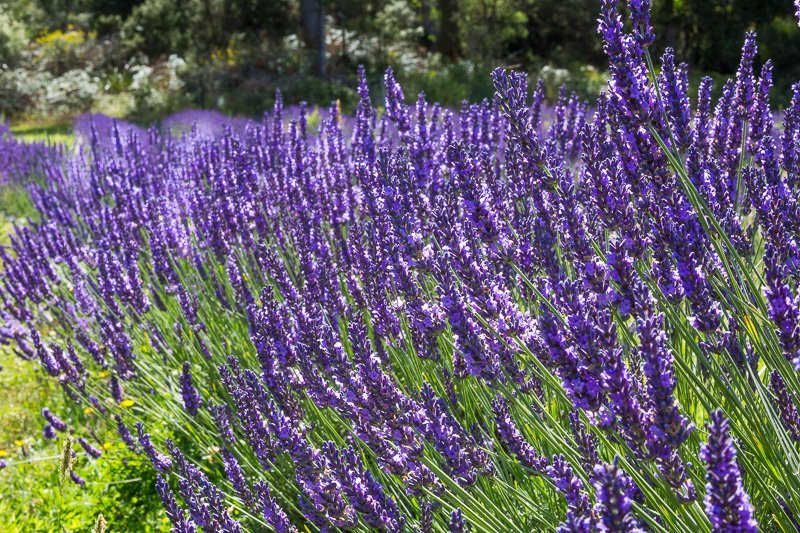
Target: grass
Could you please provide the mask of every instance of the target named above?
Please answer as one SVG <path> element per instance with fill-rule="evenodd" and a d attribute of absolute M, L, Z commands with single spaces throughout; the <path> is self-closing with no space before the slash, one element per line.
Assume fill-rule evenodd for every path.
<path fill-rule="evenodd" d="M 40 415 L 42 407 L 49 407 L 61 413 L 69 410 L 56 383 L 46 377 L 39 368 L 4 349 L 0 350 L 0 453 L 9 466 L 0 471 L 0 484 L 3 488 L 0 500 L 0 514 L 6 532 L 53 531 L 90 531 L 99 513 L 104 514 L 112 531 L 131 531 L 154 532 L 169 530 L 167 520 L 153 491 L 154 475 L 145 458 L 129 453 L 115 434 L 103 435 L 107 450 L 99 460 L 92 461 L 78 454 L 76 472 L 87 480 L 84 488 L 68 481 L 61 487 L 58 481 L 59 456 L 64 435 L 54 442 L 42 438 L 43 421 Z M 75 413 L 67 422 L 79 428 L 77 433 L 89 437 L 81 429 L 82 413 Z"/>
<path fill-rule="evenodd" d="M 9 465 L 0 471 L 0 515 L 4 532 L 70 531 L 90 531 L 101 512 L 109 523 L 109 531 L 163 532 L 169 530 L 169 524 L 154 489 L 154 474 L 143 456 L 137 456 L 128 451 L 115 433 L 99 435 L 94 444 L 107 450 L 99 460 L 88 460 L 77 445 L 76 472 L 87 481 L 82 488 L 68 480 L 62 487 L 58 480 L 59 456 L 64 439 L 62 433 L 55 442 L 42 437 L 43 420 L 40 414 L 42 408 L 48 407 L 57 412 L 71 414 L 66 420 L 77 434 L 91 440 L 88 430 L 92 415 L 80 411 L 66 403 L 58 384 L 47 377 L 37 365 L 23 360 L 5 347 L 0 346 L 0 457 Z M 0 188 L 0 244 L 7 244 L 13 219 L 20 222 L 33 211 L 30 202 L 21 189 Z"/>
<path fill-rule="evenodd" d="M 13 230 L 13 225 L 24 223 L 26 219 L 30 218 L 34 220 L 38 219 L 37 213 L 30 199 L 22 186 L 14 184 L 0 187 L 0 244 L 9 244 L 9 238 Z"/>
<path fill-rule="evenodd" d="M 11 132 L 17 137 L 26 142 L 43 141 L 71 145 L 75 139 L 72 133 L 72 125 L 71 121 L 56 120 L 49 121 L 22 122 L 11 126 Z"/>

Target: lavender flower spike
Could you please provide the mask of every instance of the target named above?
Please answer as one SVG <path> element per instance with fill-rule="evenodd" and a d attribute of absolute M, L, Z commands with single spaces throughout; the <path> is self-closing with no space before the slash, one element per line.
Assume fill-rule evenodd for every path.
<path fill-rule="evenodd" d="M 777 404 L 780 414 L 783 423 L 793 440 L 800 440 L 800 415 L 795 405 L 794 400 L 790 392 L 788 391 L 784 382 L 777 370 L 773 370 L 770 376 L 770 388 L 775 395 L 777 400 Z"/>
<path fill-rule="evenodd" d="M 590 505 L 588 496 L 580 479 L 575 475 L 571 465 L 562 455 L 557 455 L 553 459 L 551 464 L 546 469 L 548 475 L 553 481 L 557 489 L 565 496 L 568 507 L 567 516 L 577 518 L 589 515 Z"/>
<path fill-rule="evenodd" d="M 451 515 L 451 519 L 449 525 L 449 531 L 452 533 L 465 533 L 469 531 L 467 524 L 463 517 L 460 509 L 455 509 Z"/>
<path fill-rule="evenodd" d="M 167 515 L 173 525 L 172 531 L 175 533 L 195 533 L 196 530 L 193 524 L 185 517 L 183 508 L 178 503 L 167 482 L 163 477 L 159 475 L 156 481 L 156 489 L 161 499 Z"/>
<path fill-rule="evenodd" d="M 595 511 L 598 517 L 597 530 L 604 532 L 643 532 L 631 512 L 631 501 L 628 491 L 632 484 L 626 473 L 620 468 L 616 460 L 611 464 L 607 463 L 596 465 L 594 472 L 594 483 L 596 490 L 597 503 Z"/>
<path fill-rule="evenodd" d="M 493 403 L 493 409 L 495 414 L 498 431 L 504 443 L 523 465 L 527 467 L 540 472 L 544 470 L 547 464 L 547 459 L 543 457 L 527 442 L 514 421 L 511 416 L 507 402 L 504 398 L 498 397 Z"/>
<path fill-rule="evenodd" d="M 800 26 L 800 0 L 795 0 L 794 4 L 795 8 L 795 16 L 798 20 L 798 26 Z"/>
<path fill-rule="evenodd" d="M 745 533 L 756 533 L 758 529 L 749 497 L 743 488 L 739 469 L 736 459 L 736 450 L 732 439 L 729 434 L 729 424 L 722 411 L 718 410 L 712 413 L 708 426 L 709 434 L 707 443 L 702 447 L 700 454 L 702 460 L 707 464 L 705 510 L 711 521 L 713 531 L 735 531 Z"/>
<path fill-rule="evenodd" d="M 79 437 L 77 440 L 82 447 L 89 456 L 97 460 L 102 455 L 102 451 L 94 446 L 90 443 L 83 437 Z"/>
<path fill-rule="evenodd" d="M 183 370 L 180 379 L 180 389 L 186 411 L 194 417 L 197 413 L 199 408 L 202 403 L 202 400 L 196 388 L 194 387 L 193 382 L 190 363 L 188 361 L 183 363 Z"/>
<path fill-rule="evenodd" d="M 66 423 L 53 414 L 47 407 L 43 408 L 41 413 L 43 418 L 56 430 L 60 432 L 66 431 L 67 427 Z"/>
<path fill-rule="evenodd" d="M 156 450 L 151 441 L 150 435 L 144 432 L 144 428 L 142 422 L 137 422 L 136 426 L 138 433 L 138 439 L 140 444 L 151 461 L 155 469 L 160 472 L 166 472 L 170 470 L 172 466 L 172 462 L 170 458 Z"/>
<path fill-rule="evenodd" d="M 119 435 L 121 439 L 130 450 L 134 452 L 138 453 L 139 450 L 136 441 L 133 436 L 125 425 L 122 419 L 119 415 L 114 415 L 114 419 L 117 425 L 117 430 Z"/>
<path fill-rule="evenodd" d="M 274 528 L 277 533 L 290 533 L 298 531 L 290 522 L 287 516 L 283 510 L 272 495 L 266 483 L 260 482 L 254 485 L 262 509 L 262 513 L 268 524 Z"/>
<path fill-rule="evenodd" d="M 223 448 L 221 452 L 225 471 L 228 478 L 236 491 L 247 505 L 252 505 L 253 499 L 252 493 L 245 479 L 241 466 L 235 456 L 228 449 Z"/>

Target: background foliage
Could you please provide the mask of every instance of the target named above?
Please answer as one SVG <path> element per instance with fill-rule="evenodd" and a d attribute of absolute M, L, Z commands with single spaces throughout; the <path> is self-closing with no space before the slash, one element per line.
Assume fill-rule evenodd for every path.
<path fill-rule="evenodd" d="M 337 98 L 348 112 L 355 106 L 354 75 L 356 64 L 364 64 L 376 90 L 380 91 L 379 78 L 390 64 L 411 94 L 424 89 L 442 103 L 457 107 L 465 97 L 473 100 L 491 96 L 487 73 L 493 66 L 506 65 L 546 76 L 548 95 L 554 97 L 563 82 L 588 99 L 603 87 L 604 58 L 596 34 L 596 0 L 188 0 L 14 0 L 0 3 L 0 113 L 8 117 L 68 115 L 91 110 L 145 122 L 184 107 L 218 108 L 228 113 L 256 115 L 271 107 L 275 87 L 283 88 L 288 104 L 303 101 L 326 105 Z M 744 31 L 757 30 L 763 56 L 775 60 L 777 95 L 789 95 L 787 88 L 800 77 L 800 42 L 788 0 L 654 0 L 654 26 L 661 28 L 653 50 L 658 54 L 668 45 L 680 50 L 693 72 L 726 75 L 735 71 Z M 322 14 L 321 23 L 308 22 L 307 12 Z"/>

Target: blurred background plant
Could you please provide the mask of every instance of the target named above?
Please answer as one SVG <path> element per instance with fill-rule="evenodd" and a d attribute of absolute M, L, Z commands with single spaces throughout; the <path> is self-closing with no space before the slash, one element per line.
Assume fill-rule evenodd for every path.
<path fill-rule="evenodd" d="M 424 90 L 431 98 L 455 108 L 465 99 L 477 100 L 491 95 L 487 72 L 498 64 L 522 69 L 545 81 L 548 98 L 554 98 L 561 83 L 588 100 L 605 86 L 604 58 L 595 34 L 596 0 L 90 0 L 13 0 L 0 3 L 0 115 L 15 121 L 65 120 L 90 110 L 146 123 L 186 107 L 216 109 L 225 113 L 256 116 L 272 106 L 275 87 L 283 89 L 287 105 L 302 101 L 323 105 L 339 99 L 345 112 L 355 107 L 355 65 L 365 64 L 373 90 L 382 93 L 381 75 L 391 65 L 410 95 Z M 663 29 L 654 47 L 657 54 L 667 46 L 675 47 L 694 71 L 717 76 L 735 72 L 743 31 L 758 30 L 762 56 L 773 58 L 778 75 L 775 94 L 789 95 L 788 87 L 800 77 L 800 38 L 785 2 L 777 0 L 654 0 L 654 24 Z"/>

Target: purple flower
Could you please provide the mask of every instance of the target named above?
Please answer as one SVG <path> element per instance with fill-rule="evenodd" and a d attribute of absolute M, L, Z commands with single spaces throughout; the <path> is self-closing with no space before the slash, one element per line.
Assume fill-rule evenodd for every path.
<path fill-rule="evenodd" d="M 402 88 L 396 79 L 393 71 L 390 66 L 386 72 L 384 77 L 385 89 L 385 107 L 389 118 L 397 124 L 398 129 L 401 134 L 407 132 L 410 127 L 410 119 L 408 110 L 404 102 L 404 96 Z"/>
<path fill-rule="evenodd" d="M 267 483 L 260 482 L 253 485 L 258 496 L 263 515 L 268 524 L 275 529 L 276 533 L 290 533 L 298 531 L 291 523 L 283 510 L 272 495 Z"/>
<path fill-rule="evenodd" d="M 770 388 L 777 398 L 777 403 L 781 418 L 783 423 L 793 440 L 800 440 L 800 414 L 797 409 L 792 394 L 788 391 L 784 382 L 777 370 L 773 370 L 770 376 Z"/>
<path fill-rule="evenodd" d="M 165 478 L 157 474 L 156 483 L 156 489 L 162 501 L 167 516 L 172 524 L 174 533 L 195 533 L 196 530 L 193 523 L 185 517 L 184 509 L 179 505 Z"/>
<path fill-rule="evenodd" d="M 60 432 L 63 432 L 67 430 L 67 425 L 55 415 L 47 408 L 43 408 L 41 412 L 43 418 L 56 430 Z"/>
<path fill-rule="evenodd" d="M 632 484 L 626 473 L 619 467 L 616 461 L 612 464 L 602 463 L 595 466 L 593 483 L 595 486 L 597 502 L 595 512 L 598 517 L 597 530 L 605 532 L 643 532 L 631 511 L 631 500 L 629 494 L 629 488 Z"/>
<path fill-rule="evenodd" d="M 499 370 L 497 360 L 485 346 L 484 337 L 479 326 L 473 317 L 462 294 L 456 288 L 450 288 L 442 303 L 448 315 L 448 319 L 453 332 L 456 349 L 453 356 L 456 375 L 463 377 L 469 374 L 491 381 L 495 379 Z"/>
<path fill-rule="evenodd" d="M 182 477 L 178 484 L 181 496 L 188 509 L 193 521 L 198 525 L 211 531 L 229 531 L 233 533 L 238 533 L 242 530 L 240 524 L 230 516 L 223 492 L 219 490 L 200 469 L 188 461 L 181 451 L 168 439 L 166 445 L 172 457 L 177 471 Z"/>
<path fill-rule="evenodd" d="M 673 137 L 677 148 L 683 150 L 689 144 L 690 110 L 690 105 L 688 91 L 688 76 L 685 65 L 675 66 L 675 54 L 673 48 L 667 48 L 662 57 L 662 66 L 659 81 L 664 98 Z"/>
<path fill-rule="evenodd" d="M 423 501 L 420 505 L 420 512 L 419 529 L 420 533 L 433 533 L 434 520 L 433 519 L 434 504 L 429 501 Z"/>
<path fill-rule="evenodd" d="M 76 332 L 76 340 L 92 357 L 102 368 L 107 368 L 107 362 L 99 345 L 88 336 L 86 332 L 80 330 Z"/>
<path fill-rule="evenodd" d="M 457 508 L 452 512 L 451 517 L 449 524 L 449 531 L 452 533 L 465 533 L 469 531 L 466 521 L 463 517 L 460 509 Z"/>
<path fill-rule="evenodd" d="M 616 348 L 610 351 L 609 363 L 605 371 L 606 384 L 614 418 L 607 420 L 601 420 L 601 426 L 609 426 L 614 419 L 619 421 L 619 431 L 627 443 L 637 453 L 641 455 L 647 455 L 645 451 L 649 432 L 650 418 L 648 411 L 642 407 L 639 396 L 634 387 L 636 377 L 630 371 L 623 358 L 622 349 Z"/>
<path fill-rule="evenodd" d="M 122 419 L 119 415 L 114 415 L 114 419 L 116 423 L 118 433 L 121 439 L 130 450 L 134 452 L 138 453 L 139 451 L 137 444 L 133 436 L 125 425 Z"/>
<path fill-rule="evenodd" d="M 196 388 L 194 387 L 193 382 L 190 363 L 187 360 L 183 365 L 183 369 L 180 378 L 180 389 L 185 409 L 190 415 L 195 416 L 202 403 L 202 400 Z"/>
<path fill-rule="evenodd" d="M 102 455 L 102 451 L 94 446 L 83 438 L 82 436 L 77 439 L 78 442 L 89 456 L 95 459 L 97 459 Z"/>
<path fill-rule="evenodd" d="M 687 417 L 681 414 L 674 393 L 677 382 L 674 373 L 672 355 L 667 345 L 666 338 L 663 328 L 663 314 L 654 315 L 644 316 L 638 320 L 638 329 L 640 337 L 640 352 L 644 365 L 644 372 L 647 379 L 648 395 L 653 404 L 654 420 L 652 442 L 661 442 L 670 447 L 678 447 L 686 440 L 693 429 L 693 425 Z"/>
<path fill-rule="evenodd" d="M 386 532 L 399 532 L 404 530 L 405 520 L 401 514 L 395 501 L 386 494 L 382 486 L 364 466 L 362 461 L 357 452 L 351 448 L 337 450 L 331 442 L 324 444 L 323 449 L 335 468 L 342 484 L 342 488 L 351 504 L 369 526 Z"/>
<path fill-rule="evenodd" d="M 647 47 L 651 45 L 655 39 L 652 27 L 650 23 L 650 0 L 629 0 L 630 17 L 634 28 L 634 34 L 642 47 Z"/>
<path fill-rule="evenodd" d="M 575 475 L 571 465 L 566 460 L 562 455 L 557 455 L 552 459 L 551 464 L 547 466 L 546 471 L 558 490 L 565 496 L 568 508 L 568 517 L 584 517 L 589 515 L 590 508 L 590 504 L 588 495 L 581 480 Z"/>
<path fill-rule="evenodd" d="M 755 82 L 755 78 L 753 74 L 753 66 L 755 57 L 757 53 L 756 34 L 749 31 L 746 35 L 739 67 L 736 74 L 734 94 L 734 109 L 736 114 L 741 117 L 746 117 L 751 105 L 754 100 Z"/>
<path fill-rule="evenodd" d="M 219 434 L 227 444 L 232 445 L 236 442 L 236 440 L 231 423 L 229 406 L 225 405 L 215 405 L 209 407 L 209 411 L 210 411 L 214 420 L 217 430 Z"/>
<path fill-rule="evenodd" d="M 592 526 L 592 517 L 576 517 L 572 515 L 568 515 L 564 522 L 561 523 L 556 530 L 557 533 L 589 533 L 593 531 Z"/>
<path fill-rule="evenodd" d="M 479 474 L 487 474 L 491 472 L 492 468 L 489 456 L 483 451 L 479 449 L 452 415 L 447 408 L 444 400 L 436 395 L 431 386 L 425 383 L 420 391 L 427 416 L 422 425 L 422 433 L 433 442 L 436 448 L 444 457 L 454 479 L 462 485 L 470 485 L 474 484 Z"/>
<path fill-rule="evenodd" d="M 748 496 L 743 487 L 739 467 L 736 460 L 736 450 L 732 439 L 729 434 L 729 424 L 722 410 L 712 411 L 708 426 L 709 435 L 707 442 L 701 449 L 700 456 L 707 466 L 706 481 L 706 495 L 704 501 L 706 513 L 710 519 L 713 531 L 726 531 L 757 532 L 759 528 L 753 515 L 753 509 Z"/>
<path fill-rule="evenodd" d="M 138 434 L 138 440 L 154 467 L 158 472 L 165 473 L 169 471 L 172 467 L 172 462 L 169 457 L 157 451 L 151 441 L 150 435 L 144 432 L 144 427 L 142 422 L 137 422 L 136 426 Z"/>
<path fill-rule="evenodd" d="M 246 481 L 241 467 L 237 459 L 227 448 L 223 448 L 221 452 L 225 471 L 229 481 L 245 503 L 252 506 L 253 500 L 253 495 Z"/>
<path fill-rule="evenodd" d="M 651 35 L 647 10 L 649 2 L 637 0 L 631 3 L 636 8 L 632 13 L 632 18 L 637 27 L 635 36 L 626 35 L 623 30 L 623 23 L 619 14 L 616 0 L 603 0 L 598 30 L 602 37 L 605 52 L 609 58 L 613 84 L 612 83 L 611 101 L 623 117 L 633 123 L 639 122 L 643 123 L 657 115 L 658 102 L 647 78 L 647 71 L 642 57 L 643 47 L 649 44 Z"/>
<path fill-rule="evenodd" d="M 40 338 L 38 334 L 35 330 L 31 330 L 31 334 L 38 358 L 42 366 L 49 375 L 56 377 L 61 373 L 61 368 L 58 359 L 51 354 L 52 352 L 57 354 L 60 348 L 54 345 L 49 350 L 40 342 Z"/>
<path fill-rule="evenodd" d="M 112 397 L 116 403 L 120 403 L 123 399 L 123 390 L 120 381 L 116 375 L 117 374 L 112 373 L 110 377 L 110 392 Z"/>
<path fill-rule="evenodd" d="M 766 247 L 764 258 L 767 287 L 765 291 L 767 300 L 770 318 L 777 326 L 779 340 L 785 356 L 788 360 L 794 361 L 800 354 L 800 307 L 786 280 L 786 268 L 782 263 L 779 251 L 775 245 L 768 243 Z"/>
<path fill-rule="evenodd" d="M 527 442 L 514 421 L 511 416 L 507 401 L 501 397 L 497 397 L 492 404 L 493 409 L 497 426 L 497 430 L 503 442 L 511 452 L 519 460 L 521 464 L 538 472 L 543 472 L 547 464 L 547 459 L 541 455 Z"/>
<path fill-rule="evenodd" d="M 595 435 L 589 431 L 589 430 L 580 418 L 578 411 L 573 411 L 569 413 L 570 424 L 576 443 L 581 454 L 581 466 L 588 472 L 592 471 L 595 465 L 599 463 L 598 448 L 598 441 Z"/>

